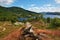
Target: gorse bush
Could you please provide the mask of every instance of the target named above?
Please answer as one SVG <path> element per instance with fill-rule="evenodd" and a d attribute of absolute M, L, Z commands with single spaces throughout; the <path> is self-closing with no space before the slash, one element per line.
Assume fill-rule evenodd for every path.
<path fill-rule="evenodd" d="M 51 22 L 51 18 L 49 16 L 47 19 L 47 23 L 50 23 Z"/>
<path fill-rule="evenodd" d="M 56 28 L 60 27 L 60 19 L 58 18 L 54 18 L 53 20 L 52 18 L 51 24 L 50 22 L 49 28 Z"/>

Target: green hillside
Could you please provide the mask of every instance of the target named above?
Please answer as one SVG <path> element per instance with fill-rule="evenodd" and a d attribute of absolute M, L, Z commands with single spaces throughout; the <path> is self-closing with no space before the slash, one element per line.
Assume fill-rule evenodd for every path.
<path fill-rule="evenodd" d="M 4 7 L 0 6 L 0 21 L 9 21 L 9 20 L 13 21 L 17 21 L 19 17 L 20 18 L 24 18 L 29 17 L 27 18 L 35 17 L 39 17 L 37 16 L 41 14 L 33 12 L 32 12 L 19 7 Z"/>

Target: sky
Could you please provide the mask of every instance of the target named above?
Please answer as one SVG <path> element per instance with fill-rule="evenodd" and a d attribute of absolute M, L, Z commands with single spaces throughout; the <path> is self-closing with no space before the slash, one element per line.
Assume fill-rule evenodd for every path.
<path fill-rule="evenodd" d="M 0 0 L 0 6 L 10 7 L 14 6 L 23 8 L 30 11 L 39 12 L 60 12 L 60 0 Z"/>

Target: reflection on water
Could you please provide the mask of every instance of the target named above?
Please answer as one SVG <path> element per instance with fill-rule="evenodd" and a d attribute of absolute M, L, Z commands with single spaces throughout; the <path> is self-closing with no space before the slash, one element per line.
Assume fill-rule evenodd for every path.
<path fill-rule="evenodd" d="M 28 19 L 27 18 L 18 18 L 19 21 L 23 21 Z"/>

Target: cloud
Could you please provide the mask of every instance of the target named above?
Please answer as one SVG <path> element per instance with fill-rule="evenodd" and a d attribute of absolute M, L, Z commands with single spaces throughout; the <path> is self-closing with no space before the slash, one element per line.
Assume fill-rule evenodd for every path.
<path fill-rule="evenodd" d="M 46 5 L 41 6 L 43 7 L 33 6 L 28 8 L 27 10 L 34 11 L 35 12 L 39 12 L 37 13 L 42 12 L 60 12 L 60 8 L 59 7 L 55 7 L 50 4 L 51 5 L 46 4 L 48 5 L 44 4 Z"/>
<path fill-rule="evenodd" d="M 55 0 L 56 3 L 60 4 L 60 0 Z"/>
<path fill-rule="evenodd" d="M 45 4 L 42 6 L 49 6 L 49 7 L 53 5 L 49 4 Z"/>
<path fill-rule="evenodd" d="M 0 0 L 0 5 L 9 5 L 13 3 L 15 1 L 13 0 Z"/>
<path fill-rule="evenodd" d="M 32 4 L 30 5 L 31 7 L 36 5 L 37 4 Z"/>
<path fill-rule="evenodd" d="M 24 6 L 22 5 L 19 6 L 22 8 L 24 8 Z"/>
<path fill-rule="evenodd" d="M 28 8 L 28 10 L 36 12 L 40 12 L 40 8 L 38 7 L 30 7 L 32 8 Z"/>

